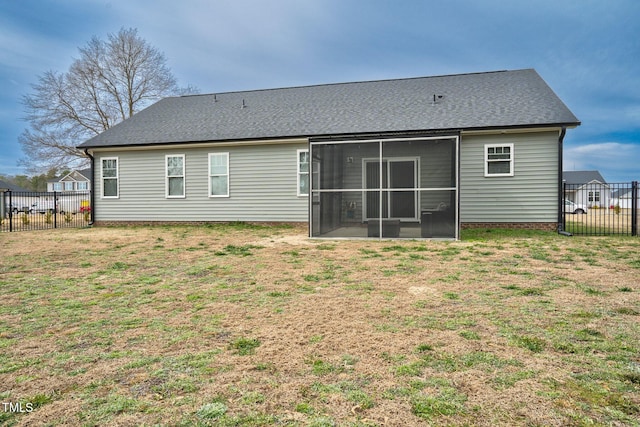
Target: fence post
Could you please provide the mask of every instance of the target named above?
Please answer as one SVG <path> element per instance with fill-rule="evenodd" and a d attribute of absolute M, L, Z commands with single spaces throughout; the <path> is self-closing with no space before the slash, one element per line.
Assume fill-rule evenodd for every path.
<path fill-rule="evenodd" d="M 57 193 L 55 190 L 53 194 L 54 195 L 53 199 L 53 203 L 54 209 L 53 208 L 54 224 L 54 229 L 57 228 L 57 224 L 58 208 Z"/>
<path fill-rule="evenodd" d="M 12 232 L 13 230 L 13 208 L 12 195 L 12 191 L 10 190 L 8 191 L 9 195 L 9 232 Z"/>
<path fill-rule="evenodd" d="M 631 212 L 632 216 L 631 221 L 631 232 L 632 236 L 638 236 L 638 229 L 637 231 L 638 223 L 638 181 L 632 181 L 632 192 L 631 203 L 632 201 Z"/>
<path fill-rule="evenodd" d="M 560 202 L 561 206 L 559 208 L 560 213 L 561 211 L 562 225 L 562 231 L 566 231 L 566 215 L 564 203 L 565 203 L 567 182 L 563 182 L 562 187 L 562 198 Z"/>

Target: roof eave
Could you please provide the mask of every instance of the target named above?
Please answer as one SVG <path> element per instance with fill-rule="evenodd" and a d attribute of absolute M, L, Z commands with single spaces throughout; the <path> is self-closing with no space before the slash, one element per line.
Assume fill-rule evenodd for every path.
<path fill-rule="evenodd" d="M 98 150 L 103 149 L 134 148 L 139 148 L 155 146 L 182 145 L 204 144 L 208 143 L 221 144 L 226 143 L 254 141 L 264 141 L 298 139 L 329 139 L 352 138 L 362 138 L 377 137 L 382 138 L 400 134 L 411 135 L 420 135 L 429 136 L 447 134 L 455 134 L 475 132 L 504 132 L 531 129 L 537 130 L 546 129 L 575 128 L 582 123 L 578 122 L 553 123 L 537 124 L 524 124 L 500 126 L 492 126 L 457 128 L 418 129 L 408 130 L 360 132 L 331 134 L 296 135 L 278 136 L 268 136 L 257 138 L 223 139 L 210 139 L 179 141 L 161 141 L 132 144 L 117 144 L 105 145 L 101 144 L 91 145 L 88 141 L 76 147 L 80 149 Z"/>

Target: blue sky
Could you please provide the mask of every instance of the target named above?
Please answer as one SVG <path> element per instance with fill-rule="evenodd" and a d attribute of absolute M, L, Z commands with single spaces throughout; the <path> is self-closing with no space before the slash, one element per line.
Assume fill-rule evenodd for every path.
<path fill-rule="evenodd" d="M 47 70 L 66 71 L 80 48 L 94 35 L 103 39 L 122 28 L 137 28 L 140 36 L 167 56 L 167 63 L 182 86 L 192 85 L 207 93 L 329 83 L 531 68 L 536 70 L 583 123 L 579 128 L 568 131 L 565 141 L 565 170 L 599 170 L 608 182 L 640 180 L 640 2 L 636 0 L 538 0 L 534 1 L 476 0 L 217 0 L 0 0 L 0 174 L 23 174 L 16 161 L 23 155 L 17 138 L 26 127 L 21 99 Z"/>

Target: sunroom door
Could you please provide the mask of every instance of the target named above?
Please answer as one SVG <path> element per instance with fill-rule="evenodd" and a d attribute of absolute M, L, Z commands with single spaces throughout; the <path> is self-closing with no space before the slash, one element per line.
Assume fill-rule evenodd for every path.
<path fill-rule="evenodd" d="M 416 189 L 417 160 L 383 159 L 382 165 L 379 160 L 365 160 L 365 181 L 367 190 L 380 189 L 382 184 L 382 191 L 366 191 L 365 219 L 389 218 L 400 219 L 417 219 L 417 193 Z M 382 215 L 379 214 L 382 207 Z M 408 190 L 397 190 L 406 188 Z"/>
<path fill-rule="evenodd" d="M 415 177 L 416 179 L 416 160 L 405 161 L 389 161 L 389 188 L 394 189 L 412 189 L 404 191 L 393 190 L 389 191 L 389 216 L 393 218 L 406 219 L 417 219 L 416 205 L 417 201 L 417 193 L 414 189 L 416 188 Z"/>
<path fill-rule="evenodd" d="M 364 195 L 365 199 L 365 204 L 366 210 L 365 215 L 365 219 L 376 219 L 380 218 L 380 207 L 381 195 L 380 191 L 381 185 L 381 166 L 379 160 L 365 160 L 365 171 L 366 175 L 365 180 L 367 190 L 376 190 L 374 191 L 366 191 Z M 388 218 L 388 198 L 385 193 L 382 199 L 382 218 Z M 382 168 L 382 188 L 387 187 L 387 163 L 383 161 Z"/>

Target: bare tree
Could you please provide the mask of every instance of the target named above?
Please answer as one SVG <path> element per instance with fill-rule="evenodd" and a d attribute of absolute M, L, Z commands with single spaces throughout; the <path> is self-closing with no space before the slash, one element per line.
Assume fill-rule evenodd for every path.
<path fill-rule="evenodd" d="M 24 131 L 19 140 L 26 157 L 19 162 L 34 173 L 51 168 L 76 167 L 86 163 L 85 155 L 74 147 L 83 141 L 104 131 L 165 96 L 197 92 L 192 88 L 180 89 L 167 65 L 164 55 L 138 36 L 136 29 L 122 29 L 116 34 L 109 34 L 106 41 L 93 37 L 85 47 L 79 48 L 80 57 L 75 59 L 66 73 L 49 71 L 40 76 L 37 84 L 32 85 L 34 92 L 22 98 L 30 128 Z"/>

